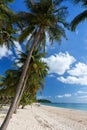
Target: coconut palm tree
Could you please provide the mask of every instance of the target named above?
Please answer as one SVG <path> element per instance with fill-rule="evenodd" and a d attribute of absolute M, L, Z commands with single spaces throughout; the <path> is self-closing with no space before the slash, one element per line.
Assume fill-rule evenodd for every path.
<path fill-rule="evenodd" d="M 10 44 L 13 44 L 13 41 L 17 39 L 14 37 L 15 32 L 16 33 L 17 32 L 15 28 L 14 30 L 13 23 L 13 18 L 15 14 L 14 13 L 8 6 L 8 3 L 14 1 L 12 0 L 1 0 L 0 3 L 0 45 L 4 45 L 3 44 L 7 46 L 8 48 L 12 45 Z"/>
<path fill-rule="evenodd" d="M 21 104 L 23 107 L 21 108 L 25 108 L 24 107 L 27 103 L 31 103 L 31 101 L 32 101 L 37 98 L 36 97 L 38 91 L 42 91 L 44 87 L 45 80 L 43 79 L 46 77 L 48 68 L 46 64 L 41 61 L 32 61 L 32 64 L 30 63 L 31 64 L 28 71 L 28 77 L 26 82 L 26 86 L 24 92 L 22 91 L 23 92 L 22 96 L 23 94 L 22 98 L 20 97 L 19 99 L 21 98 Z M 18 104 L 16 105 L 18 105 L 20 100 L 19 101 L 18 99 Z M 25 98 L 25 102 L 23 101 Z"/>
<path fill-rule="evenodd" d="M 84 10 L 83 12 L 79 14 L 72 20 L 71 25 L 71 30 L 74 31 L 80 22 L 84 21 L 87 17 L 87 10 Z M 85 0 L 74 0 L 74 1 L 76 4 L 81 3 L 83 5 L 81 6 L 87 7 L 87 1 Z"/>
<path fill-rule="evenodd" d="M 35 50 L 37 51 L 34 51 L 30 62 L 30 68 L 29 66 L 27 74 L 28 76 L 26 83 L 24 84 L 26 85 L 21 101 L 22 108 L 24 108 L 25 105 L 29 103 L 36 98 L 37 91 L 41 89 L 42 90 L 44 86 L 44 78 L 45 78 L 47 74 L 48 68 L 46 64 L 47 63 L 42 62 L 41 58 L 45 55 L 44 54 L 39 52 L 39 51 Z M 27 50 L 25 53 L 21 52 L 20 53 L 20 58 L 16 59 L 19 60 L 13 65 L 15 65 L 17 69 L 11 70 L 7 70 L 5 73 L 5 77 L 2 76 L 0 79 L 1 79 L 1 84 L 0 86 L 4 86 L 3 87 L 0 91 L 0 96 L 1 98 L 4 97 L 3 100 L 6 100 L 6 103 L 8 99 L 12 99 L 14 96 L 16 89 L 15 87 L 18 81 L 21 74 L 24 63 L 27 57 Z M 18 67 L 19 62 L 22 66 L 20 67 Z M 19 106 L 19 101 L 18 104 Z M 30 83 L 29 81 L 30 79 Z M 10 101 L 11 103 L 11 100 Z"/>
<path fill-rule="evenodd" d="M 28 43 L 29 43 L 31 48 L 28 54 L 25 64 L 23 68 L 23 71 L 20 77 L 20 79 L 17 86 L 17 90 L 14 98 L 9 110 L 5 119 L 1 127 L 1 130 L 6 130 L 7 126 L 9 122 L 10 118 L 12 115 L 15 109 L 17 101 L 19 97 L 23 84 L 29 65 L 32 54 L 33 51 L 35 46 L 37 47 L 44 46 L 46 42 L 46 33 L 48 33 L 48 36 L 51 43 L 55 40 L 59 42 L 61 41 L 62 37 L 66 38 L 64 27 L 67 27 L 66 18 L 67 8 L 63 6 L 61 6 L 61 2 L 64 0 L 42 0 L 38 1 L 32 0 L 25 0 L 26 5 L 28 10 L 28 12 L 21 12 L 17 15 L 17 19 L 18 19 L 17 23 L 21 29 L 22 31 L 22 32 L 19 38 L 19 41 L 22 42 L 28 37 Z"/>
<path fill-rule="evenodd" d="M 18 78 L 16 77 L 20 76 L 20 69 L 19 71 L 15 69 L 13 70 L 9 70 L 11 69 L 7 70 L 5 73 L 5 76 L 2 76 L 0 79 L 1 84 L 0 85 L 1 89 L 0 90 L 0 95 L 5 95 L 12 96 L 13 97 L 15 92 L 15 88 L 14 87 L 17 83 L 18 82 Z"/>
<path fill-rule="evenodd" d="M 42 88 L 43 90 L 44 82 L 44 78 L 46 77 L 48 70 L 47 64 L 43 62 L 41 61 L 43 60 L 39 60 L 43 57 L 44 57 L 45 54 L 41 52 L 39 51 L 41 50 L 34 50 L 30 61 L 30 66 L 28 68 L 25 81 L 24 80 L 25 84 L 24 82 L 25 86 L 25 88 L 22 88 L 22 90 L 20 94 L 21 96 L 23 93 L 23 89 L 25 90 L 25 94 L 26 92 L 28 96 L 30 92 L 30 95 L 32 97 L 31 95 L 35 95 L 34 96 L 36 95 L 38 90 Z M 16 65 L 19 64 L 23 65 L 21 67 L 21 71 L 23 68 L 25 60 L 26 61 L 29 49 L 25 52 L 27 53 L 23 53 L 23 51 L 20 55 L 21 58 L 19 58 L 17 63 L 16 64 Z M 20 95 L 18 100 L 17 107 L 21 99 L 21 97 Z M 31 90 L 34 90 L 34 94 L 33 91 Z M 29 88 L 29 92 L 28 90 Z M 32 91 L 32 94 L 31 92 Z"/>

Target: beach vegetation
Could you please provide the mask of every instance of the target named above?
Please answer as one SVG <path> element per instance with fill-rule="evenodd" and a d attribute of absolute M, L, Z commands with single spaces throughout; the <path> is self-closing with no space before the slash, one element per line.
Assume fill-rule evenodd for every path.
<path fill-rule="evenodd" d="M 6 130 L 7 126 L 12 115 L 16 108 L 18 101 L 20 102 L 22 95 L 25 89 L 27 80 L 26 77 L 28 70 L 30 66 L 30 62 L 32 57 L 32 54 L 35 48 L 36 49 L 41 48 L 43 51 L 46 45 L 46 34 L 48 34 L 49 41 L 51 45 L 56 41 L 59 43 L 61 42 L 62 38 L 68 39 L 67 38 L 65 32 L 65 28 L 67 28 L 69 27 L 67 22 L 66 21 L 66 17 L 68 12 L 66 7 L 60 4 L 64 0 L 42 0 L 38 1 L 32 0 L 25 0 L 26 8 L 27 6 L 27 10 L 26 12 L 22 11 L 15 15 L 13 23 L 17 25 L 15 26 L 20 30 L 20 34 L 18 39 L 20 43 L 23 43 L 27 38 L 27 46 L 28 44 L 30 49 L 29 49 L 25 63 L 18 83 L 16 86 L 16 92 L 12 102 L 9 109 L 6 117 L 0 129 L 1 130 Z M 8 40 L 8 32 L 8 28 L 6 28 L 6 40 Z M 10 36 L 12 36 L 14 30 L 11 28 Z M 10 23 L 10 19 L 8 23 L 8 20 L 6 23 L 7 25 Z M 34 68 L 37 68 L 36 64 L 35 66 L 34 64 Z M 31 82 L 29 78 L 28 82 Z M 2 39 L 4 37 L 1 37 L 1 41 Z M 12 27 L 12 24 L 9 25 Z M 0 36 L 4 36 L 2 35 L 0 35 Z M 7 41 L 6 43 L 8 43 Z"/>
<path fill-rule="evenodd" d="M 42 91 L 44 87 L 45 79 L 46 76 L 48 71 L 48 67 L 46 63 L 44 63 L 41 59 L 45 54 L 45 53 L 40 52 L 36 50 L 34 50 L 30 63 L 30 67 L 28 69 L 27 75 L 25 81 L 26 79 L 25 87 L 26 85 L 24 92 L 23 90 L 23 94 L 20 103 L 18 100 L 18 105 L 22 105 L 22 108 L 24 108 L 24 106 L 32 103 L 35 101 L 36 101 L 36 96 L 38 91 Z M 2 104 L 2 106 L 6 104 L 10 104 L 13 98 L 16 91 L 16 85 L 20 77 L 23 67 L 24 64 L 27 57 L 27 51 L 28 53 L 27 49 L 25 52 L 20 52 L 19 57 L 14 64 L 15 68 L 16 69 L 10 69 L 5 72 L 5 76 L 1 76 L 0 79 L 0 84 L 1 82 L 0 87 L 1 87 L 0 92 L 0 104 Z M 21 64 L 21 66 L 18 65 Z M 30 83 L 29 81 L 30 79 Z"/>
<path fill-rule="evenodd" d="M 40 103 L 51 103 L 51 101 L 46 99 L 38 99 L 37 101 Z"/>
<path fill-rule="evenodd" d="M 13 21 L 15 13 L 9 8 L 8 3 L 14 1 L 12 0 L 0 0 L 0 46 L 3 46 L 4 45 L 8 48 L 12 47 L 10 46 L 14 44 L 14 42 L 12 41 L 16 40 L 15 33 L 16 35 L 17 31 L 15 27 L 13 25 Z"/>

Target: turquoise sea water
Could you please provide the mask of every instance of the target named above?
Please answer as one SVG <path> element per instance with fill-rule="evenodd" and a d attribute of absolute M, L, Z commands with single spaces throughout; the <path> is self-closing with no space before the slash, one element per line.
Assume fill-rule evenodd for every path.
<path fill-rule="evenodd" d="M 58 107 L 64 108 L 73 109 L 80 110 L 87 111 L 87 103 L 43 103 L 41 104 L 49 106 Z"/>

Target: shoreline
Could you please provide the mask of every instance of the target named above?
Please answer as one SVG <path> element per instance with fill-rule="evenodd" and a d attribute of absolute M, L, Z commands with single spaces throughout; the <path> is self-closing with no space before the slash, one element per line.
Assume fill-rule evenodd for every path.
<path fill-rule="evenodd" d="M 33 104 L 31 109 L 31 106 L 27 106 L 23 109 L 18 108 L 17 114 L 13 114 L 13 115 L 8 126 L 7 130 L 87 130 L 87 113 L 86 111 L 70 109 L 66 108 L 63 108 L 51 106 L 42 105 L 42 103 L 39 107 L 37 104 Z M 1 108 L 0 111 L 0 124 L 5 116 L 7 109 L 7 107 L 1 111 Z"/>
<path fill-rule="evenodd" d="M 46 103 L 45 104 L 41 103 L 41 105 L 44 105 L 44 106 L 56 107 L 56 108 L 64 108 L 64 109 L 77 110 L 77 111 L 83 111 L 83 112 L 87 112 L 87 109 L 84 109 L 82 108 L 80 109 L 80 108 L 75 108 L 74 107 L 72 108 L 72 107 L 63 107 L 63 106 L 56 106 L 54 105 L 52 106 L 52 105 L 50 105 L 50 103 L 48 103 L 46 104 Z M 52 103 L 52 104 L 66 104 L 66 103 Z M 69 103 L 69 104 L 79 104 L 79 103 Z M 82 103 L 82 104 L 86 104 L 87 105 L 87 103 Z M 80 104 L 81 104 L 81 103 Z"/>

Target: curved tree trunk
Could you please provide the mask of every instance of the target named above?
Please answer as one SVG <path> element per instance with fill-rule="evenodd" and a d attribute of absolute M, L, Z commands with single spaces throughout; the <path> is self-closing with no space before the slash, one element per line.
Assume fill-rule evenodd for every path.
<path fill-rule="evenodd" d="M 17 102 L 21 91 L 25 76 L 26 76 L 27 68 L 28 70 L 29 65 L 33 50 L 34 50 L 35 45 L 39 42 L 40 38 L 40 36 L 41 30 L 39 30 L 36 35 L 31 47 L 31 48 L 29 52 L 25 63 L 23 68 L 23 72 L 22 73 L 18 84 L 17 87 L 16 93 L 12 103 L 9 109 L 5 119 L 0 128 L 0 130 L 6 130 L 7 127 L 9 123 L 10 119 L 12 116 L 12 115 L 14 112 L 16 105 Z"/>
<path fill-rule="evenodd" d="M 18 112 L 17 111 L 17 109 L 19 105 L 21 99 L 26 86 L 26 82 L 28 78 L 28 76 L 26 76 L 26 79 L 24 81 L 23 86 L 21 90 L 20 94 L 15 107 L 14 113 Z M 27 74 L 26 73 L 26 75 L 27 75 Z"/>

